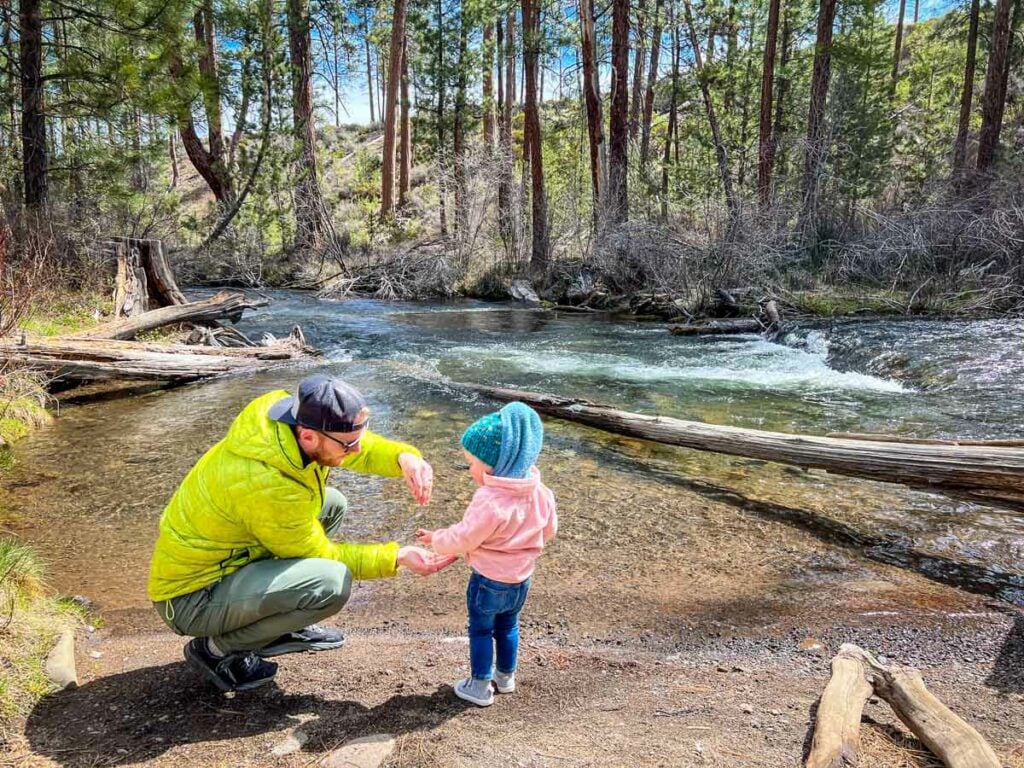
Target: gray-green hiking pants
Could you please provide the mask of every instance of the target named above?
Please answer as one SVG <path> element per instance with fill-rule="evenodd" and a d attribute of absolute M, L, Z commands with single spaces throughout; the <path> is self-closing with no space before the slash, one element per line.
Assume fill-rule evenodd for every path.
<path fill-rule="evenodd" d="M 283 634 L 300 629 L 337 613 L 346 603 L 350 595 L 352 576 L 348 568 L 340 562 L 320 558 L 288 559 L 272 558 L 249 563 L 216 583 L 194 592 L 154 604 L 166 624 L 178 634 L 195 637 L 211 637 L 218 648 L 225 652 L 257 650 L 269 644 Z M 347 500 L 338 490 L 328 487 L 324 506 L 319 517 L 328 537 L 333 537 L 340 529 L 347 507 Z"/>

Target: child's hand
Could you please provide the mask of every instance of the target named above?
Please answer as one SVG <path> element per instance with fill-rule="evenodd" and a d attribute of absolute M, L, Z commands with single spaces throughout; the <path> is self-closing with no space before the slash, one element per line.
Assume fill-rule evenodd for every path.
<path fill-rule="evenodd" d="M 399 549 L 397 557 L 398 566 L 403 567 L 422 576 L 430 575 L 449 566 L 459 558 L 455 555 L 439 555 L 424 549 L 417 547 L 406 546 Z"/>
<path fill-rule="evenodd" d="M 418 529 L 415 535 L 418 542 L 425 546 L 431 546 L 433 539 L 433 532 L 426 529 Z"/>

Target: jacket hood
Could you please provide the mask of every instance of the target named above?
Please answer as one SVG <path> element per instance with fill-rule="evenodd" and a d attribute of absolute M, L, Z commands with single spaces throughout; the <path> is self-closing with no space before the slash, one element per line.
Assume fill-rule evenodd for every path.
<path fill-rule="evenodd" d="M 315 471 L 315 463 L 304 466 L 302 455 L 293 432 L 290 426 L 270 419 L 268 411 L 272 405 L 289 396 L 286 390 L 276 390 L 253 400 L 241 412 L 232 424 L 225 438 L 225 447 L 236 455 L 257 460 L 297 479 L 308 478 L 310 471 Z"/>
<path fill-rule="evenodd" d="M 541 473 L 534 464 L 525 478 L 518 478 L 500 477 L 493 475 L 484 475 L 484 488 L 497 488 L 516 495 L 531 495 L 541 483 Z"/>

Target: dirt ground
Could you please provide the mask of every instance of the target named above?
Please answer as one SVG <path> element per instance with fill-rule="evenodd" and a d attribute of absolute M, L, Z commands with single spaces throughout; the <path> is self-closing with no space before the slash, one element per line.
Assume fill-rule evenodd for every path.
<path fill-rule="evenodd" d="M 3 764 L 22 766 L 311 766 L 321 764 L 330 751 L 356 737 L 388 732 L 398 740 L 386 766 L 800 766 L 809 743 L 816 701 L 828 679 L 830 655 L 844 642 L 855 642 L 892 660 L 919 666 L 931 690 L 988 738 L 1007 766 L 1024 768 L 1024 610 L 865 557 L 857 550 L 758 512 L 757 506 L 657 482 L 624 484 L 615 471 L 581 457 L 571 473 L 552 472 L 551 483 L 559 499 L 562 531 L 539 565 L 523 621 L 519 691 L 482 710 L 458 701 L 450 686 L 467 671 L 464 606 L 466 571 L 460 564 L 428 580 L 410 576 L 358 585 L 350 605 L 334 620 L 349 640 L 340 651 L 284 657 L 274 685 L 228 698 L 207 687 L 181 658 L 184 640 L 167 631 L 141 597 L 135 605 L 104 612 L 105 625 L 78 638 L 79 688 L 46 698 L 31 712 Z M 867 708 L 860 766 L 934 766 L 882 702 L 872 701 Z M 442 511 L 461 507 L 470 492 L 460 486 L 424 513 L 422 525 L 446 524 Z M 579 477 L 586 477 L 587 494 L 571 492 Z"/>

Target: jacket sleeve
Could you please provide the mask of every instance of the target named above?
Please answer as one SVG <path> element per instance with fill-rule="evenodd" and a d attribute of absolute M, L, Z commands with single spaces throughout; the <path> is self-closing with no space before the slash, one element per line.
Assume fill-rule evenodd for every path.
<path fill-rule="evenodd" d="M 390 440 L 367 430 L 363 436 L 360 453 L 351 455 L 342 462 L 341 467 L 358 473 L 377 475 L 388 477 L 398 477 L 402 475 L 402 469 L 398 462 L 399 456 L 403 453 L 411 453 L 422 458 L 421 452 L 413 446 L 402 442 Z"/>
<path fill-rule="evenodd" d="M 474 496 L 461 521 L 447 528 L 433 531 L 432 548 L 437 554 L 463 554 L 476 549 L 495 531 L 500 522 L 491 509 L 491 504 L 478 492 Z"/>
<path fill-rule="evenodd" d="M 347 565 L 356 581 L 394 576 L 397 570 L 397 554 L 399 546 L 396 542 L 374 544 L 334 543 L 329 540 L 318 518 L 312 513 L 313 503 L 307 490 L 297 485 L 294 491 L 283 491 L 278 486 L 271 499 L 269 494 L 253 494 L 248 500 L 251 512 L 244 517 L 246 526 L 253 537 L 276 558 L 321 558 L 335 560 Z"/>

